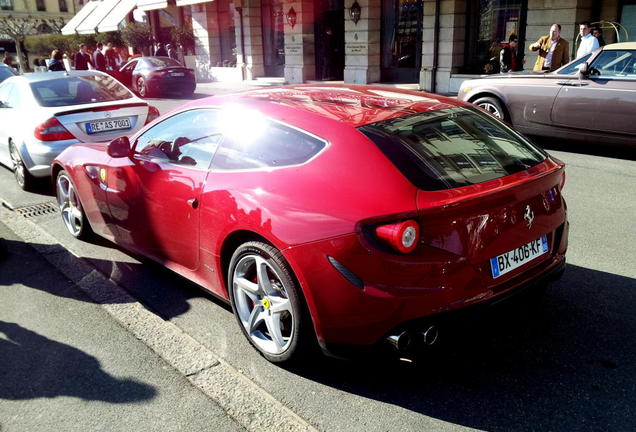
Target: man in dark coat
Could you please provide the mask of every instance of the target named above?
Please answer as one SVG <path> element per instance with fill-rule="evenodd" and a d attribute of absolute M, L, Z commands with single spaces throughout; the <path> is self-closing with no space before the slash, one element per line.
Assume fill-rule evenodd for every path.
<path fill-rule="evenodd" d="M 82 43 L 79 47 L 79 51 L 75 54 L 74 59 L 75 70 L 89 70 L 88 65 L 92 63 L 90 55 L 86 51 L 86 45 Z"/>
<path fill-rule="evenodd" d="M 167 50 L 165 48 L 163 44 L 164 43 L 158 43 L 157 46 L 157 50 L 156 50 L 154 55 L 157 56 L 168 56 Z"/>
<path fill-rule="evenodd" d="M 98 43 L 97 48 L 93 54 L 93 64 L 98 71 L 106 72 L 106 60 L 105 56 L 102 51 L 103 47 L 103 43 Z"/>
<path fill-rule="evenodd" d="M 504 44 L 502 49 L 500 52 L 500 72 L 502 73 L 520 71 L 523 69 L 523 60 L 520 56 L 518 50 L 518 38 L 516 34 L 511 34 L 509 38 L 508 44 Z"/>

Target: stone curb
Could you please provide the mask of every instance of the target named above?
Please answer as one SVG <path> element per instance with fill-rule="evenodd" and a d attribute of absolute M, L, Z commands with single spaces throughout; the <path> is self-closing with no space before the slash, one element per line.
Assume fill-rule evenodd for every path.
<path fill-rule="evenodd" d="M 180 328 L 149 311 L 119 286 L 81 258 L 60 245 L 56 239 L 34 223 L 0 206 L 0 220 L 19 237 L 30 245 L 51 264 L 73 282 L 121 325 L 187 378 L 191 384 L 200 390 L 216 403 L 235 421 L 249 431 L 262 432 L 302 432 L 318 432 L 315 428 L 209 349 L 184 332 Z"/>

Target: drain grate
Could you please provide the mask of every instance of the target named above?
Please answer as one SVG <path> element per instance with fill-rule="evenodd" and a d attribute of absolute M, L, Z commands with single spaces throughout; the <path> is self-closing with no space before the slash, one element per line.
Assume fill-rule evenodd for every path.
<path fill-rule="evenodd" d="M 14 211 L 26 218 L 28 218 L 40 216 L 57 213 L 58 209 L 55 203 L 51 202 L 36 204 L 22 207 L 14 208 Z"/>

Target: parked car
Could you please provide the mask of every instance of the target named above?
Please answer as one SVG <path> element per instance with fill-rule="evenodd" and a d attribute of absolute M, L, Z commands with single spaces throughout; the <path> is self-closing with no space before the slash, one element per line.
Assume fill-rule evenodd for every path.
<path fill-rule="evenodd" d="M 586 56 L 582 57 L 551 73 L 539 74 L 516 73 L 495 75 L 486 78 L 464 81 L 457 96 L 461 100 L 475 103 L 500 118 L 510 123 L 518 130 L 527 134 L 632 145 L 636 142 L 636 124 L 634 117 L 636 110 L 636 42 L 627 42 L 607 45 Z"/>
<path fill-rule="evenodd" d="M 77 144 L 64 151 L 53 164 L 57 198 L 64 224 L 74 237 L 86 237 L 91 231 L 159 262 L 230 302 L 240 327 L 251 344 L 271 362 L 284 362 L 300 356 L 316 339 L 327 352 L 342 344 L 371 345 L 386 340 L 401 350 L 437 341 L 439 313 L 496 301 L 525 288 L 545 284 L 563 273 L 568 234 L 565 204 L 561 193 L 565 178 L 564 165 L 493 117 L 472 105 L 436 95 L 368 86 L 292 86 L 196 100 L 163 117 L 131 137 L 121 137 L 104 146 Z"/>
<path fill-rule="evenodd" d="M 74 71 L 70 72 L 53 72 L 30 74 L 9 78 L 0 84 L 0 163 L 14 170 L 17 183 L 24 189 L 30 188 L 35 178 L 49 176 L 51 162 L 64 149 L 72 144 L 80 142 L 98 142 L 109 141 L 123 133 L 135 133 L 145 124 L 159 116 L 158 110 L 137 97 L 115 80 L 103 73 L 95 71 Z"/>
<path fill-rule="evenodd" d="M 117 71 L 109 71 L 110 74 L 143 98 L 152 97 L 168 94 L 177 94 L 187 97 L 191 97 L 196 87 L 196 80 L 194 70 L 185 67 L 176 60 L 166 57 L 138 57 L 130 60 Z"/>
<path fill-rule="evenodd" d="M 4 81 L 6 79 L 13 76 L 18 75 L 17 71 L 13 68 L 3 63 L 0 63 L 0 83 Z"/>

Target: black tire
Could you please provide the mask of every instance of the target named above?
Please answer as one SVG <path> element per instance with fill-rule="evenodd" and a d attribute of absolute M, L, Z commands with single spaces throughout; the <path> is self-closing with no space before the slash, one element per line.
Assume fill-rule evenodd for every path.
<path fill-rule="evenodd" d="M 143 77 L 139 77 L 136 83 L 138 95 L 143 98 L 147 98 L 151 96 L 150 91 Z"/>
<path fill-rule="evenodd" d="M 10 156 L 12 163 L 12 171 L 14 172 L 14 176 L 18 185 L 21 189 L 26 191 L 33 190 L 36 180 L 30 173 L 25 166 L 21 155 L 17 146 L 10 139 L 9 144 L 9 148 Z"/>
<path fill-rule="evenodd" d="M 56 177 L 55 186 L 56 197 L 59 209 L 64 223 L 69 233 L 76 238 L 81 239 L 87 239 L 91 237 L 93 232 L 76 190 L 75 186 L 66 170 L 61 170 Z M 70 192 L 63 196 L 62 189 L 66 188 L 68 192 L 71 186 Z"/>
<path fill-rule="evenodd" d="M 228 274 L 228 288 L 232 309 L 243 334 L 254 347 L 269 361 L 275 363 L 290 363 L 302 358 L 312 345 L 313 337 L 308 329 L 310 320 L 303 306 L 300 290 L 289 265 L 276 247 L 260 242 L 254 241 L 245 243 L 238 247 L 231 258 Z M 265 270 L 270 287 L 276 295 L 265 295 L 256 272 L 259 264 L 265 264 Z M 248 294 L 248 290 L 239 288 L 239 283 L 234 281 L 246 280 L 259 289 L 262 295 L 249 291 L 254 297 Z M 274 322 L 278 319 L 279 338 L 284 344 L 277 343 L 270 333 L 270 322 Z M 283 303 L 290 311 L 277 312 L 273 311 Z M 252 316 L 256 317 L 254 321 L 253 332 L 247 329 Z M 258 256 L 263 262 L 256 261 Z"/>
<path fill-rule="evenodd" d="M 510 118 L 504 104 L 498 98 L 494 97 L 482 97 L 473 101 L 474 104 L 479 106 L 492 114 L 496 117 L 503 121 L 510 123 Z"/>

